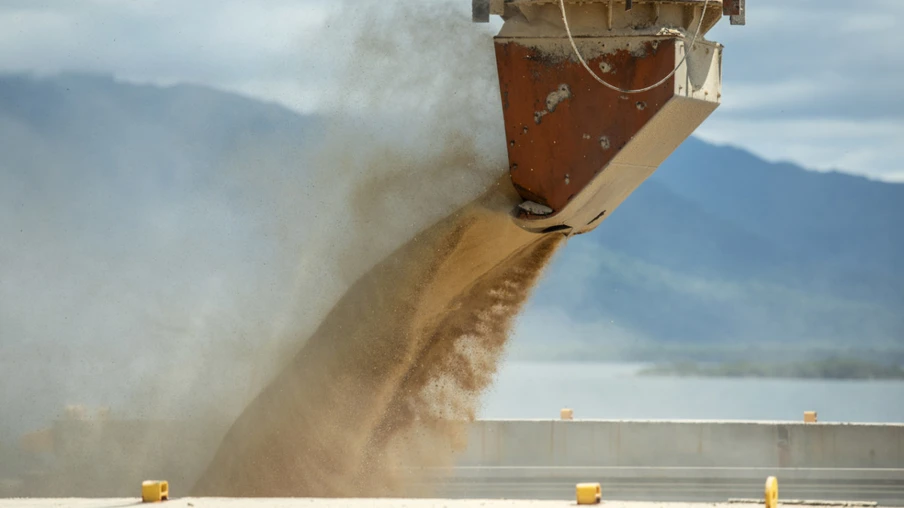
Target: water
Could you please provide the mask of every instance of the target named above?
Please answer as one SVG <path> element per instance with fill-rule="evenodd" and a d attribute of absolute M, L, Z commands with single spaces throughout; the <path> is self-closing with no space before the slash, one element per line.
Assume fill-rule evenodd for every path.
<path fill-rule="evenodd" d="M 574 408 L 575 418 L 621 419 L 712 419 L 735 420 L 783 420 L 800 421 L 805 410 L 816 410 L 821 422 L 904 422 L 904 381 L 789 380 L 785 379 L 701 378 L 672 378 L 640 377 L 635 374 L 646 365 L 637 364 L 562 363 L 556 362 L 541 363 L 509 362 L 502 366 L 493 387 L 484 398 L 484 408 L 479 417 L 504 419 L 557 418 L 562 407 Z"/>

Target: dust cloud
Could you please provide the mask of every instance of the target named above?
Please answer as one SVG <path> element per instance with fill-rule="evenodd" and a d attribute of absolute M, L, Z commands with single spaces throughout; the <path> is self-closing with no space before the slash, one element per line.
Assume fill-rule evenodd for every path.
<path fill-rule="evenodd" d="M 487 206 L 500 197 L 495 192 L 426 230 L 383 261 L 351 287 L 294 359 L 246 409 L 229 433 L 192 495 L 218 496 L 340 496 L 408 493 L 399 472 L 406 466 L 446 466 L 462 444 L 467 423 L 474 418 L 481 392 L 491 381 L 515 316 L 563 236 L 536 236 L 518 229 L 506 214 Z"/>
<path fill-rule="evenodd" d="M 373 266 L 419 232 L 461 208 L 498 183 L 506 168 L 505 143 L 491 34 L 485 26 L 471 23 L 468 2 L 392 0 L 339 1 L 314 45 L 299 50 L 322 53 L 335 60 L 336 71 L 322 95 L 324 128 L 313 148 L 296 164 L 310 174 L 302 186 L 285 186 L 283 181 L 260 178 L 245 160 L 230 165 L 237 185 L 262 189 L 262 193 L 275 197 L 264 209 L 279 208 L 272 226 L 278 228 L 283 255 L 296 258 L 291 296 L 282 303 L 279 316 L 281 327 L 255 355 L 258 373 L 272 372 L 299 350 L 299 336 L 309 336 L 346 289 Z M 254 389 L 259 391 L 270 378 L 256 375 Z M 291 242 L 299 229 L 305 229 L 304 242 Z"/>
<path fill-rule="evenodd" d="M 322 184 L 330 188 L 343 179 L 352 211 L 350 223 L 340 228 L 346 239 L 386 256 L 354 282 L 305 343 L 237 419 L 191 494 L 214 496 L 331 496 L 424 495 L 412 469 L 449 466 L 466 442 L 467 423 L 475 418 L 481 392 L 491 383 L 514 320 L 544 268 L 563 239 L 562 235 L 540 236 L 522 231 L 509 216 L 518 200 L 504 177 L 504 139 L 499 139 L 498 96 L 490 37 L 474 28 L 464 13 L 443 3 L 384 1 L 343 11 L 333 26 L 358 30 L 351 59 L 346 63 L 337 110 L 365 111 L 408 134 L 404 140 L 362 136 L 344 120 L 335 120 L 319 156 L 334 169 Z M 367 263 L 360 248 L 344 248 L 336 259 L 337 271 L 357 275 Z M 391 252 L 401 238 L 408 242 Z"/>
<path fill-rule="evenodd" d="M 197 248 L 212 237 L 200 222 L 177 239 L 143 241 L 155 264 L 143 264 L 137 256 L 115 273 L 143 275 L 124 279 L 118 297 L 139 309 L 124 328 L 137 338 L 119 344 L 109 362 L 122 374 L 93 373 L 102 390 L 72 383 L 67 373 L 81 361 L 74 349 L 53 374 L 78 402 L 112 405 L 111 421 L 69 421 L 53 430 L 67 432 L 66 461 L 50 481 L 37 479 L 26 495 L 123 495 L 132 492 L 136 478 L 169 477 L 177 496 L 195 483 L 195 495 L 337 495 L 340 481 L 354 486 L 354 494 L 415 494 L 418 484 L 406 472 L 409 466 L 447 466 L 464 443 L 466 423 L 476 415 L 482 390 L 490 384 L 514 319 L 563 237 L 530 235 L 515 226 L 509 215 L 517 200 L 505 178 L 505 147 L 491 35 L 486 26 L 471 24 L 467 2 L 373 0 L 337 3 L 315 44 L 298 50 L 322 53 L 335 64 L 321 113 L 303 139 L 241 140 L 218 169 L 216 188 L 184 209 L 167 209 L 167 220 L 176 225 L 200 208 L 220 223 L 232 221 L 255 233 L 222 227 L 238 238 L 254 238 L 255 255 L 227 261 L 232 242 Z M 218 269 L 207 281 L 175 284 L 148 303 L 146 292 L 160 278 L 190 277 L 213 262 Z M 284 152 L 273 148 L 279 141 L 298 147 Z M 136 408 L 121 422 L 122 406 Z M 81 492 L 79 485 L 97 485 L 97 491 Z M 177 429 L 167 422 L 175 417 L 185 424 Z M 239 417 L 227 432 L 223 422 Z M 265 264 L 241 263 L 265 257 Z M 111 347 L 96 344 L 107 355 Z"/>

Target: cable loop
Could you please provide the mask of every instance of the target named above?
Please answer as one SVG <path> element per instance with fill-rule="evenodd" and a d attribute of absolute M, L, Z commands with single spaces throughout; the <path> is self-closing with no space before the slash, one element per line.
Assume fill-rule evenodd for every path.
<path fill-rule="evenodd" d="M 575 54 L 585 69 L 600 83 L 610 89 L 621 93 L 630 94 L 642 93 L 653 89 L 663 84 L 672 77 L 686 60 L 691 51 L 685 51 L 685 55 L 672 71 L 662 79 L 654 84 L 644 88 L 631 90 L 627 89 L 622 89 L 607 82 L 597 75 L 588 65 L 580 53 L 573 38 L 567 18 L 565 7 L 565 0 L 559 0 L 562 17 L 568 37 Z M 691 43 L 691 50 L 695 45 L 699 34 L 700 34 L 708 5 L 710 0 L 704 0 L 704 4 L 698 26 Z"/>

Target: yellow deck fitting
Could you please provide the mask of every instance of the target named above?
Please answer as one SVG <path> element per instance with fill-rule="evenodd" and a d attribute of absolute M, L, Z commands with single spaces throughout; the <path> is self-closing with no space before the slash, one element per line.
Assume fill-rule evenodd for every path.
<path fill-rule="evenodd" d="M 599 483 L 581 483 L 576 485 L 576 496 L 577 504 L 580 505 L 599 504 L 601 501 L 601 487 Z"/>
<path fill-rule="evenodd" d="M 817 423 L 817 412 L 815 411 L 805 411 L 804 414 L 804 422 L 807 423 Z"/>
<path fill-rule="evenodd" d="M 563 420 L 573 420 L 573 410 L 569 408 L 563 408 L 560 412 L 560 419 Z"/>
<path fill-rule="evenodd" d="M 767 478 L 765 485 L 765 508 L 777 508 L 778 502 L 778 486 L 777 477 L 771 476 Z"/>
<path fill-rule="evenodd" d="M 142 501 L 146 503 L 151 502 L 158 502 L 168 500 L 168 481 L 144 481 L 142 484 Z"/>

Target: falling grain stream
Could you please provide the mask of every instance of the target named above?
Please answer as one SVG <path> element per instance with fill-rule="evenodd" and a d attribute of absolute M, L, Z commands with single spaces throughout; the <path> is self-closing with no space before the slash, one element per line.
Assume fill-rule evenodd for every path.
<path fill-rule="evenodd" d="M 481 392 L 491 383 L 514 320 L 544 268 L 564 237 L 526 233 L 515 225 L 508 214 L 514 196 L 494 190 L 417 235 L 369 271 L 348 290 L 293 359 L 247 407 L 232 426 L 192 494 L 214 496 L 318 497 L 422 494 L 400 474 L 403 466 L 448 466 L 465 443 L 467 422 L 475 417 Z"/>

